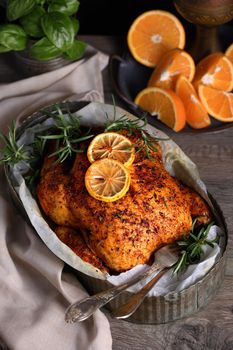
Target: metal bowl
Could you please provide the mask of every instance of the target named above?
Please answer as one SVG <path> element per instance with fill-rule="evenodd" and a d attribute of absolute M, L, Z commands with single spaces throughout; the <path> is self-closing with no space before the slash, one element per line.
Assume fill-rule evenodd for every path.
<path fill-rule="evenodd" d="M 223 255 L 219 260 L 204 277 L 196 283 L 185 289 L 176 293 L 172 292 L 164 296 L 158 296 L 146 297 L 144 301 L 134 314 L 126 320 L 132 322 L 148 324 L 157 324 L 170 322 L 187 316 L 192 314 L 205 306 L 214 295 L 222 283 L 224 276 L 226 261 L 227 233 L 227 228 L 223 214 L 219 206 L 212 196 L 209 193 L 209 197 L 218 218 L 218 223 L 224 234 L 224 240 Z M 113 286 L 107 281 L 91 277 L 66 265 L 66 267 L 75 273 L 80 281 L 90 294 L 105 290 Z M 15 189 L 9 166 L 5 166 L 5 173 L 8 183 L 10 194 L 14 204 L 28 222 L 29 221 L 23 205 Z M 17 138 L 19 138 L 26 129 L 44 121 L 49 117 L 44 111 L 40 111 L 27 118 L 17 130 Z M 119 305 L 125 302 L 131 293 L 127 291 L 122 293 L 119 297 L 111 301 L 106 307 L 110 310 L 117 309 Z M 90 102 L 78 102 L 68 102 L 71 113 L 76 112 L 85 106 Z M 62 109 L 67 107 L 67 103 L 61 104 Z M 46 109 L 52 111 L 52 106 Z"/>

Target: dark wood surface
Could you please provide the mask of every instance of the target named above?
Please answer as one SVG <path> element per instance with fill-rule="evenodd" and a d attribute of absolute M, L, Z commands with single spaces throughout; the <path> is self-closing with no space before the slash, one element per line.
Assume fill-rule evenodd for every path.
<path fill-rule="evenodd" d="M 187 350 L 206 350 L 210 349 L 217 350 L 233 350 L 233 344 L 233 225 L 233 128 L 214 134 L 200 134 L 196 135 L 171 133 L 172 138 L 197 165 L 202 179 L 205 183 L 208 189 L 217 201 L 223 212 L 228 228 L 227 264 L 224 281 L 217 293 L 205 307 L 190 317 L 174 322 L 162 325 L 139 325 L 119 320 L 112 319 L 106 310 L 105 312 L 110 322 L 113 339 L 113 350 Z M 114 53 L 120 53 L 124 44 L 124 39 L 107 36 L 83 36 L 82 38 L 97 48 L 109 54 Z M 0 56 L 0 82 L 14 81 L 20 75 L 14 70 L 14 66 L 10 66 L 8 60 Z M 105 69 L 104 74 L 105 102 L 111 102 L 113 90 L 110 82 L 108 69 Z M 127 107 L 119 101 L 116 97 L 116 103 L 125 109 Z"/>

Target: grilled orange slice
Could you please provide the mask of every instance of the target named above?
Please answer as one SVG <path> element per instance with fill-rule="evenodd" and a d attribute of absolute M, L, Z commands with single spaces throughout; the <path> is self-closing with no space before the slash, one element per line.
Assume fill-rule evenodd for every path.
<path fill-rule="evenodd" d="M 118 160 L 126 166 L 130 166 L 133 162 L 135 157 L 135 150 L 130 140 L 126 137 L 122 135 L 115 132 L 108 132 L 102 133 L 97 135 L 91 142 L 88 148 L 87 153 L 88 160 L 92 163 L 99 159 L 108 158 Z"/>
<path fill-rule="evenodd" d="M 108 202 L 112 202 L 117 200 L 121 198 L 126 194 L 129 189 L 131 180 L 129 171 L 121 162 L 111 159 L 105 158 L 96 161 L 90 165 L 85 175 L 85 185 L 87 190 L 92 197 L 98 200 Z"/>

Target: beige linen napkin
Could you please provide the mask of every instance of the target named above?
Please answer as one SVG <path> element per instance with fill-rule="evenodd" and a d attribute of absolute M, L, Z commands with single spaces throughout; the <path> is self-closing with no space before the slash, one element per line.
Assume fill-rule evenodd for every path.
<path fill-rule="evenodd" d="M 61 350 L 111 350 L 112 342 L 109 324 L 104 314 L 98 311 L 89 319 L 81 323 L 73 324 L 65 324 L 64 313 L 70 302 L 83 298 L 87 294 L 79 283 L 74 275 L 63 271 L 64 263 L 55 256 L 41 240 L 34 230 L 28 225 L 11 203 L 7 190 L 6 182 L 1 166 L 0 171 L 0 286 L 0 336 L 9 348 L 13 350 L 48 350 L 52 349 Z M 108 58 L 103 54 L 89 49 L 88 57 L 57 70 L 13 83 L 0 85 L 0 128 L 6 131 L 12 119 L 20 120 L 31 113 L 47 105 L 64 100 L 85 99 L 103 101 L 103 89 L 101 72 L 107 64 Z"/>

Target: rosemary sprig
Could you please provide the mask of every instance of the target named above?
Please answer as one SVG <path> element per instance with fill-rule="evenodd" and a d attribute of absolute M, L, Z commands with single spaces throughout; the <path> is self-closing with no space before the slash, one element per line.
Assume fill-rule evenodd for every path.
<path fill-rule="evenodd" d="M 137 152 L 145 151 L 147 158 L 151 158 L 150 151 L 157 151 L 156 142 L 160 140 L 167 140 L 167 138 L 163 138 L 153 137 L 153 138 L 148 134 L 144 128 L 148 124 L 145 116 L 134 120 L 130 119 L 125 115 L 121 116 L 120 118 L 116 119 L 116 114 L 114 109 L 114 116 L 112 121 L 110 121 L 108 116 L 106 113 L 106 122 L 104 126 L 104 131 L 106 132 L 123 130 L 128 130 L 128 134 L 130 137 L 133 133 L 138 132 L 140 133 L 140 136 L 134 147 L 137 148 Z"/>
<path fill-rule="evenodd" d="M 123 129 L 128 130 L 129 134 L 130 135 L 131 135 L 136 131 L 142 130 L 146 125 L 147 123 L 146 119 L 144 116 L 141 118 L 136 119 L 138 120 L 132 120 L 128 118 L 127 117 L 126 115 L 122 115 L 120 118 L 116 119 L 115 113 L 112 121 L 110 121 L 108 116 L 106 113 L 106 121 L 104 125 L 105 131 L 104 129 L 105 132 L 114 131 L 118 131 Z"/>
<path fill-rule="evenodd" d="M 63 162 L 74 153 L 84 152 L 78 146 L 79 143 L 89 139 L 93 137 L 90 133 L 90 129 L 84 134 L 80 127 L 80 119 L 72 114 L 68 108 L 66 111 L 67 115 L 65 116 L 58 105 L 56 107 L 57 113 L 55 116 L 53 113 L 45 112 L 54 119 L 54 125 L 49 131 L 49 135 L 39 135 L 38 137 L 44 140 L 55 140 L 56 142 L 55 151 L 49 155 L 50 157 L 54 156 L 58 157 L 56 162 Z"/>
<path fill-rule="evenodd" d="M 0 138 L 2 141 L 4 146 L 1 152 L 0 164 L 7 163 L 13 165 L 14 165 L 20 161 L 28 161 L 30 158 L 29 150 L 25 149 L 23 145 L 19 146 L 16 141 L 16 124 L 14 120 L 13 122 L 9 128 L 8 136 L 4 135 L 0 130 Z"/>
<path fill-rule="evenodd" d="M 193 264 L 199 261 L 204 252 L 202 248 L 206 245 L 210 245 L 213 249 L 214 244 L 218 242 L 219 238 L 217 235 L 215 239 L 211 240 L 207 239 L 210 229 L 214 223 L 212 222 L 206 226 L 206 225 L 196 229 L 195 225 L 197 220 L 196 218 L 193 222 L 192 229 L 189 235 L 182 240 L 176 242 L 181 251 L 181 256 L 175 265 L 174 264 L 173 273 L 176 274 L 184 270 L 188 265 Z"/>

